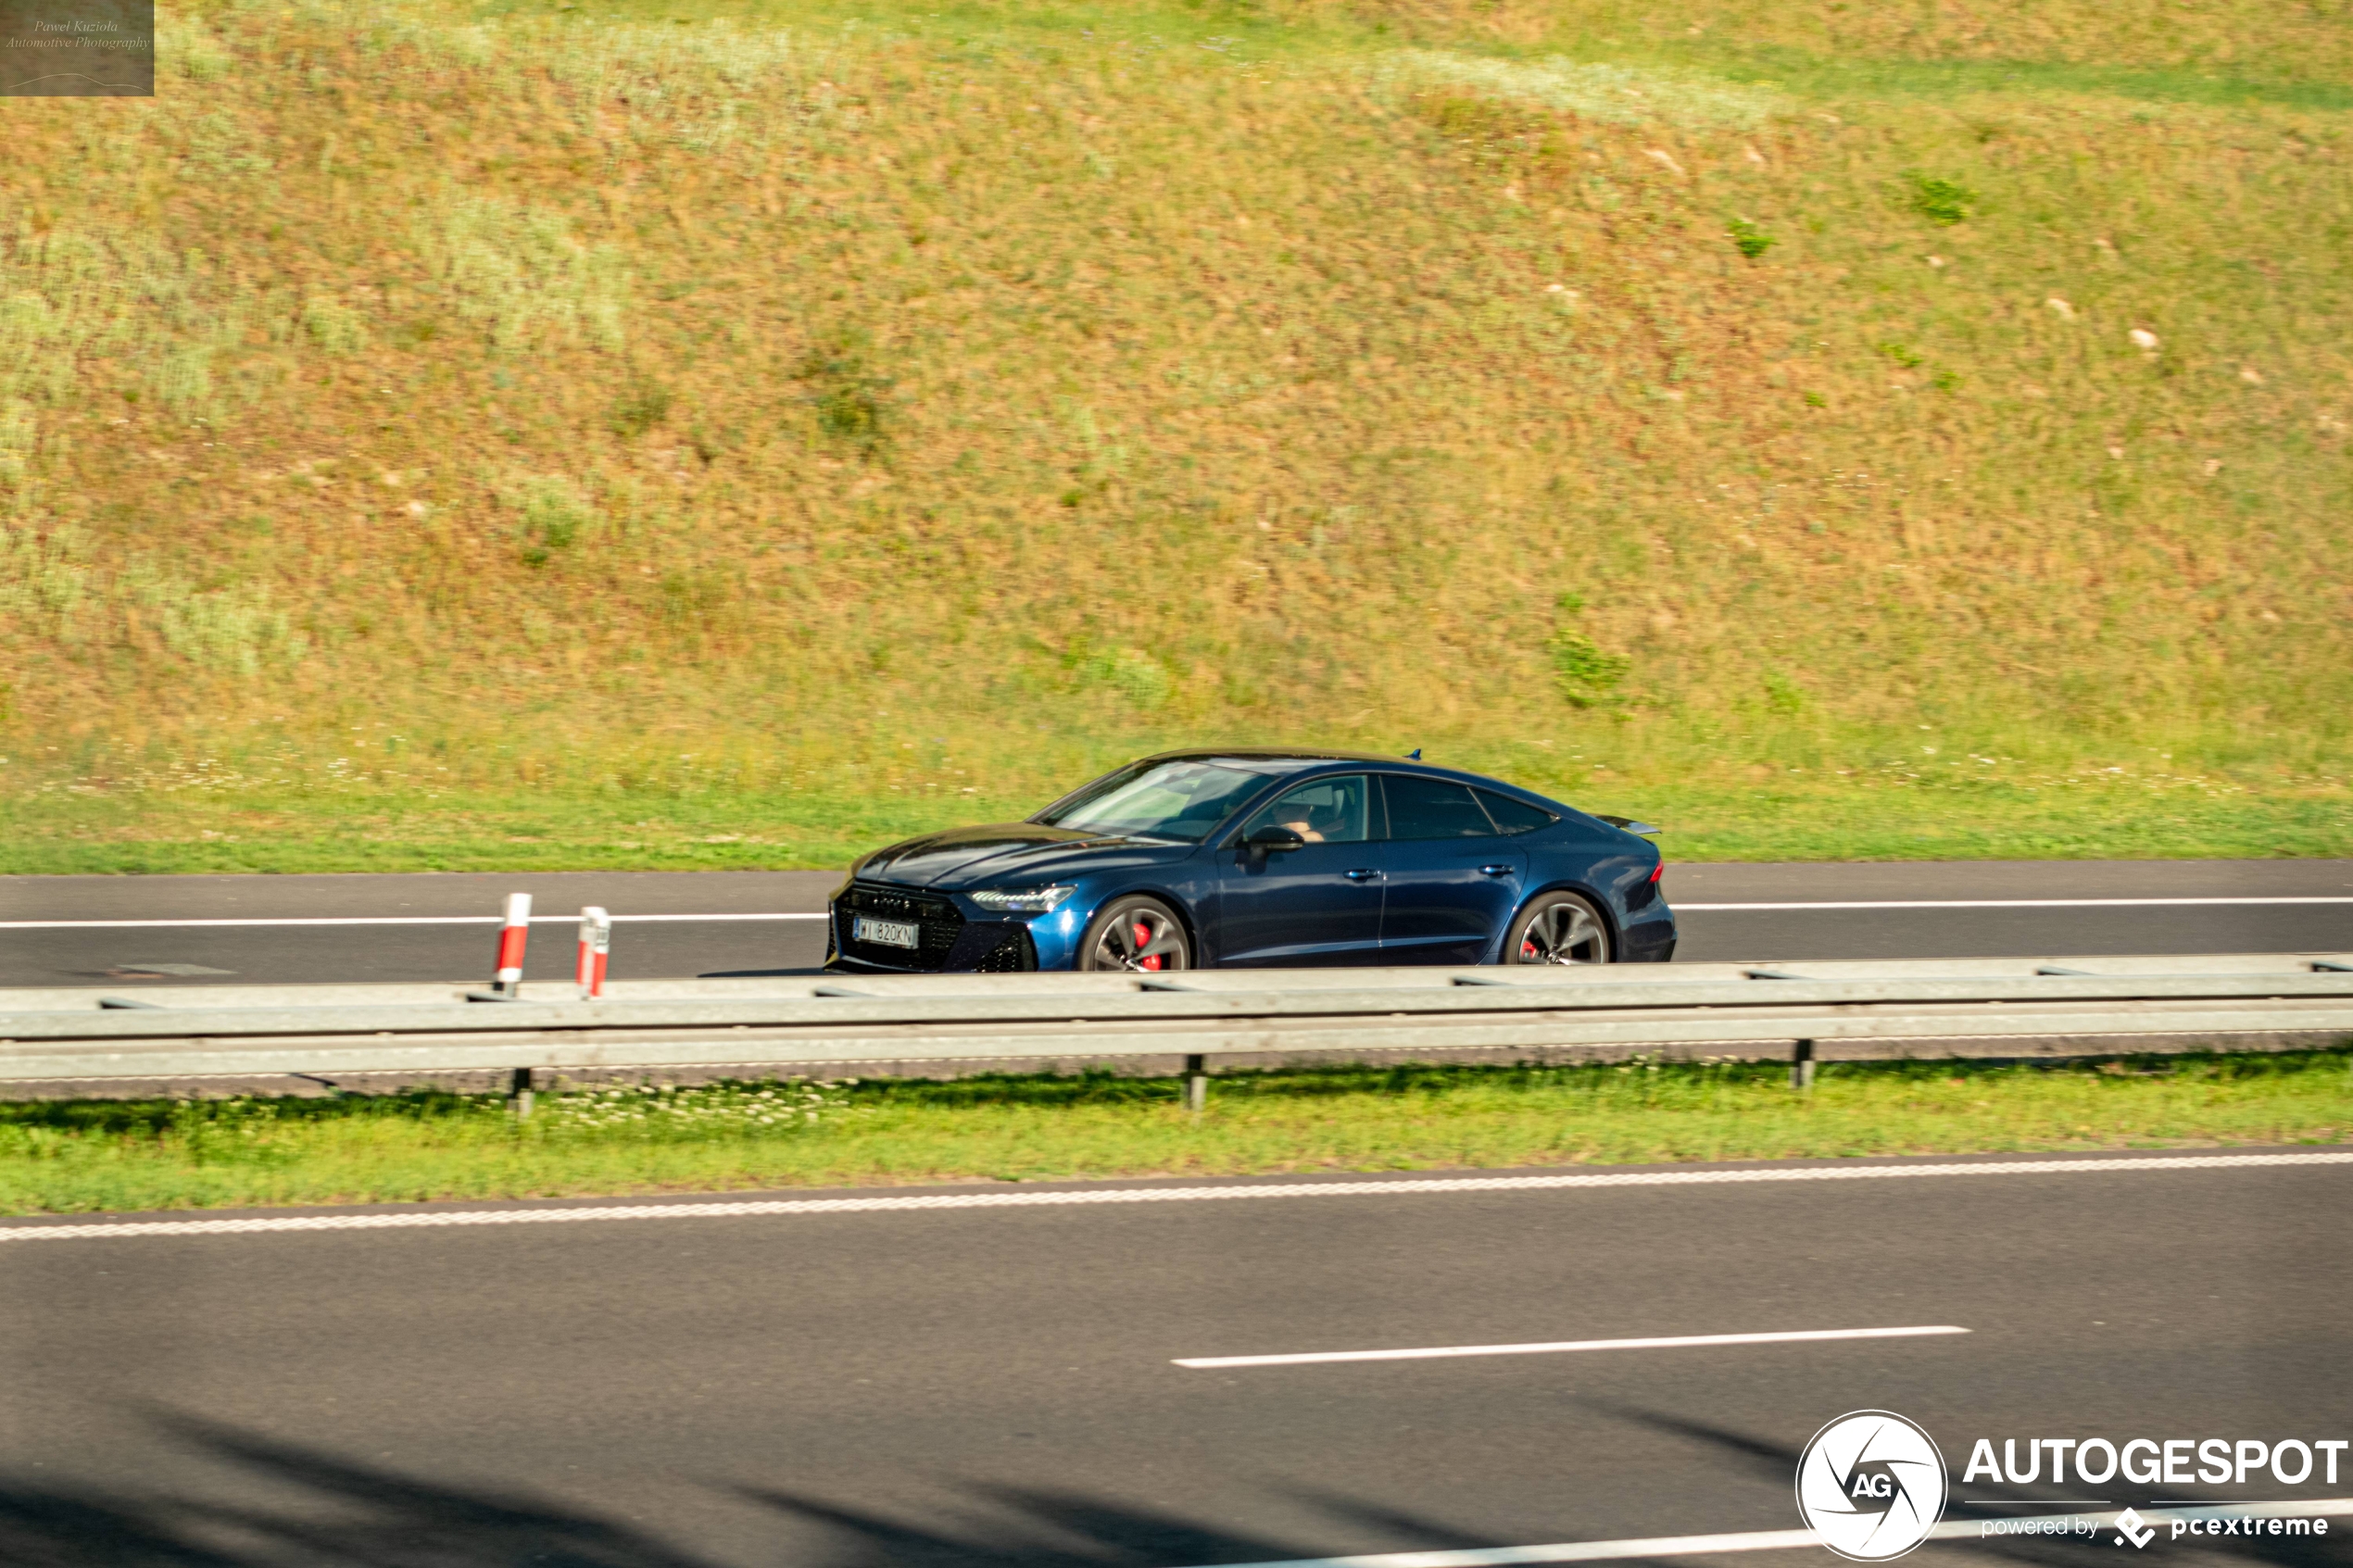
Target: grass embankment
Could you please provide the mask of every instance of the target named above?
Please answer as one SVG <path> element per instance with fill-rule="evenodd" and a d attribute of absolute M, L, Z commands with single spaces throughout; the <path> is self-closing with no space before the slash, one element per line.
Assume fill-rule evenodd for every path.
<path fill-rule="evenodd" d="M 1311 740 L 1430 754 L 1670 825 L 1686 855 L 2346 853 L 2353 596 L 2337 521 L 2347 512 L 2353 33 L 2319 9 L 2223 0 L 2191 10 L 2033 0 L 1991 11 L 1619 3 L 892 6 L 639 0 L 589 6 L 227 3 L 170 7 L 156 100 L 6 102 L 0 220 L 0 871 L 827 862 L 902 826 L 1025 809 L 1123 754 L 1189 740 Z"/>
<path fill-rule="evenodd" d="M 519 1124 L 497 1099 L 426 1095 L 374 1099 L 20 1105 L 0 1108 L 0 1211 L 30 1213 L 457 1198 L 497 1198 L 950 1181 L 1538 1166 L 1717 1160 L 2342 1142 L 2353 1137 L 2353 1059 L 2341 1052 L 2019 1067 L 1935 1063 L 1825 1067 L 1810 1094 L 1793 1094 L 1783 1067 L 1719 1064 L 1551 1069 L 1433 1068 L 1247 1074 L 1219 1079 L 1198 1123 L 1180 1108 L 1173 1083 L 1101 1078 L 751 1086 L 541 1097 L 539 1113 Z"/>

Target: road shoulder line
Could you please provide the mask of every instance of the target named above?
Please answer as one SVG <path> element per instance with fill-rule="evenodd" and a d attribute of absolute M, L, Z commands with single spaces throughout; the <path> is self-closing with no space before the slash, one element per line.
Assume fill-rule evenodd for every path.
<path fill-rule="evenodd" d="M 1798 1529 L 1697 1536 L 1579 1542 L 1491 1549 L 1450 1549 L 1213 1565 L 1208 1568 L 1508 1568 L 1512 1565 L 1633 1560 L 1822 1547 L 1821 1539 L 1811 1530 Z M 2305 1501 L 2152 1510 L 2136 1514 L 2146 1524 L 2166 1524 L 2177 1520 L 2342 1517 L 2353 1513 L 2353 1499 L 2322 1499 Z M 1947 1521 L 1934 1526 L 1930 1540 L 1987 1538 L 1982 1521 Z M 2098 1530 L 2116 1525 L 2124 1510 L 2075 1516 Z"/>
<path fill-rule="evenodd" d="M 2251 1170 L 2353 1163 L 2353 1150 L 2324 1150 L 2308 1154 L 2169 1155 L 2111 1159 L 2032 1160 L 1913 1164 L 1579 1173 L 1555 1174 L 1013 1192 L 986 1191 L 813 1198 L 765 1198 L 520 1209 L 466 1210 L 62 1223 L 36 1218 L 0 1224 L 0 1242 L 472 1227 L 622 1221 L 749 1218 L 766 1216 L 1057 1207 L 1122 1206 L 1187 1202 L 1426 1196 L 1601 1188 L 1890 1180 L 1937 1177 Z"/>

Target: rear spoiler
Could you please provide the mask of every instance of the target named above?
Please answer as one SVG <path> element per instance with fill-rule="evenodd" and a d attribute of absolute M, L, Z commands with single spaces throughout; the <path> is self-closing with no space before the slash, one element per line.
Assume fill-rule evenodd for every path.
<path fill-rule="evenodd" d="M 1653 835 L 1660 834 L 1663 830 L 1655 826 L 1623 817 L 1601 813 L 1592 813 L 1598 820 L 1627 832 L 1640 835 Z"/>

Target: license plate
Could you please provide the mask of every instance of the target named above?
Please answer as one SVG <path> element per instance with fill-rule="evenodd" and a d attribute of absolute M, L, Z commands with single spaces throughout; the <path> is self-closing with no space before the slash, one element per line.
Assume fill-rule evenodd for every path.
<path fill-rule="evenodd" d="M 919 933 L 917 924 L 857 917 L 853 923 L 853 938 L 861 942 L 912 949 L 919 946 Z"/>

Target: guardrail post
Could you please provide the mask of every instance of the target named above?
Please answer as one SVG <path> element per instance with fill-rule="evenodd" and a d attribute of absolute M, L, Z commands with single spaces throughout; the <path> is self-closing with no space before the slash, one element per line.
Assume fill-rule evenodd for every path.
<path fill-rule="evenodd" d="M 1185 1096 L 1188 1111 L 1197 1120 L 1205 1110 L 1208 1080 L 1204 1055 L 1193 1054 L 1185 1058 L 1186 1091 Z"/>
<path fill-rule="evenodd" d="M 535 1096 L 535 1071 L 529 1067 L 521 1067 L 513 1070 L 511 1080 L 510 1100 L 515 1115 L 520 1119 L 529 1117 L 532 1113 Z"/>
<path fill-rule="evenodd" d="M 1810 1039 L 1801 1039 L 1794 1042 L 1792 1059 L 1790 1084 L 1793 1090 L 1811 1090 L 1815 1076 L 1815 1042 Z"/>

